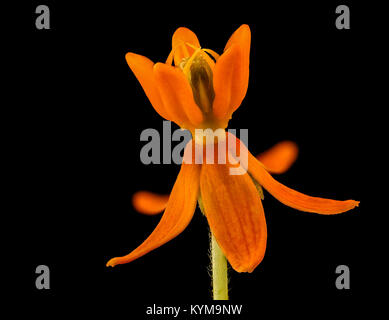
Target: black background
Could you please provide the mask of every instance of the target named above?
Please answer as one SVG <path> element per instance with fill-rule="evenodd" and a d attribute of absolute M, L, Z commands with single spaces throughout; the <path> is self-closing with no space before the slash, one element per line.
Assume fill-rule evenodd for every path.
<path fill-rule="evenodd" d="M 174 240 L 130 264 L 109 268 L 104 265 L 112 257 L 127 254 L 144 240 L 161 218 L 139 215 L 131 207 L 131 194 L 140 189 L 169 193 L 179 170 L 177 165 L 143 165 L 139 160 L 141 130 L 148 128 L 162 129 L 162 120 L 153 109 L 123 58 L 128 51 L 144 55 L 155 61 L 164 61 L 171 48 L 171 37 L 176 27 L 187 26 L 196 33 L 202 46 L 221 53 L 231 33 L 243 23 L 249 24 L 252 34 L 249 89 L 246 98 L 231 120 L 229 128 L 248 128 L 250 152 L 256 154 L 285 139 L 296 141 L 300 148 L 299 158 L 290 171 L 276 178 L 281 182 L 307 194 L 338 199 L 353 199 L 361 201 L 360 207 L 342 215 L 324 216 L 299 212 L 283 205 L 265 192 L 264 206 L 268 227 L 268 244 L 265 259 L 252 274 L 230 273 L 230 303 L 243 303 L 244 320 L 284 313 L 309 319 L 319 314 L 337 317 L 355 314 L 362 308 L 365 297 L 371 294 L 370 285 L 374 211 L 368 210 L 364 190 L 367 173 L 364 169 L 369 152 L 366 126 L 372 122 L 369 111 L 371 97 L 367 90 L 376 40 L 369 31 L 363 8 L 349 2 L 316 4 L 306 3 L 258 2 L 258 6 L 242 1 L 234 3 L 136 3 L 128 1 L 105 3 L 33 2 L 26 12 L 27 26 L 16 42 L 21 48 L 20 91 L 16 97 L 17 119 L 13 134 L 18 139 L 15 178 L 18 194 L 11 212 L 20 223 L 13 239 L 17 245 L 15 265 L 20 267 L 17 290 L 27 292 L 29 314 L 51 319 L 58 314 L 92 317 L 100 315 L 130 319 L 153 318 L 145 316 L 146 307 L 155 303 L 170 306 L 212 302 L 208 270 L 208 230 L 206 219 L 197 211 L 189 227 Z M 335 29 L 335 7 L 340 4 L 349 4 L 351 11 L 351 30 Z M 35 29 L 35 9 L 38 4 L 47 4 L 51 11 L 51 30 Z M 51 269 L 51 290 L 35 289 L 35 267 L 42 263 Z M 337 290 L 335 268 L 342 263 L 350 267 L 351 290 Z"/>

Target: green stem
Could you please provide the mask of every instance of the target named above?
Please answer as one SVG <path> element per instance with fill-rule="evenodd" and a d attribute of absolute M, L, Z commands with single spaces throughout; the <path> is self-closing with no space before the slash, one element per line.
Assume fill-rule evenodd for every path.
<path fill-rule="evenodd" d="M 211 233 L 211 248 L 212 270 L 213 297 L 214 300 L 228 300 L 228 287 L 227 266 L 227 261 L 224 255 L 216 241 L 215 237 Z"/>

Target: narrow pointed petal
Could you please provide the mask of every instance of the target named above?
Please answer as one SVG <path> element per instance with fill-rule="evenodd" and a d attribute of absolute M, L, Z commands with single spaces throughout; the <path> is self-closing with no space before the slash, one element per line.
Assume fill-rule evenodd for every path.
<path fill-rule="evenodd" d="M 159 115 L 168 120 L 172 120 L 170 116 L 166 111 L 164 107 L 155 82 L 153 75 L 153 69 L 154 63 L 146 57 L 136 54 L 130 52 L 126 54 L 126 61 L 141 85 L 144 91 L 150 102 Z"/>
<path fill-rule="evenodd" d="M 193 47 L 187 45 L 186 42 L 199 49 L 200 44 L 198 39 L 194 32 L 189 29 L 184 27 L 180 27 L 174 32 L 172 39 L 172 50 L 174 58 L 174 62 L 177 67 L 183 59 L 191 56 L 195 50 Z"/>
<path fill-rule="evenodd" d="M 296 209 L 302 211 L 330 215 L 345 212 L 359 206 L 359 201 L 349 200 L 342 201 L 316 197 L 309 196 L 292 189 L 276 181 L 266 170 L 263 164 L 259 162 L 235 136 L 229 133 L 229 138 L 236 139 L 237 144 L 236 148 L 239 149 L 241 144 L 243 148 L 248 155 L 248 171 L 255 180 L 279 201 L 288 206 Z"/>
<path fill-rule="evenodd" d="M 248 174 L 240 175 L 230 175 L 230 170 L 231 166 L 227 164 L 203 164 L 202 167 L 200 181 L 200 186 L 202 202 L 206 216 L 212 232 L 224 254 L 234 270 L 238 272 L 252 272 L 255 268 L 263 259 L 266 247 L 267 233 L 265 217 L 260 197 L 252 180 Z"/>
<path fill-rule="evenodd" d="M 249 77 L 249 67 L 251 39 L 251 32 L 248 25 L 242 25 L 235 31 L 228 41 L 224 50 L 224 52 L 217 61 L 214 72 L 215 99 L 214 104 L 214 110 L 215 116 L 219 119 L 230 118 L 231 114 L 239 107 L 247 92 Z M 222 97 L 227 91 L 225 90 L 230 90 L 230 97 Z M 222 82 L 226 80 L 226 84 Z"/>
<path fill-rule="evenodd" d="M 189 83 L 181 70 L 172 66 L 160 63 L 157 63 L 154 67 L 154 74 L 161 98 L 166 109 L 172 116 L 175 122 L 182 127 L 186 128 L 198 126 L 203 120 L 203 116 L 201 111 L 194 101 L 192 90 Z"/>
<path fill-rule="evenodd" d="M 139 212 L 143 214 L 149 215 L 153 215 L 161 213 L 166 207 L 169 199 L 169 195 L 162 194 L 158 194 L 147 191 L 138 191 L 133 195 L 132 200 L 133 207 Z"/>
<path fill-rule="evenodd" d="M 262 153 L 256 157 L 266 168 L 267 171 L 271 173 L 280 174 L 286 172 L 292 165 L 296 161 L 298 154 L 298 148 L 297 144 L 291 141 L 283 141 L 278 143 L 271 148 Z"/>
<path fill-rule="evenodd" d="M 196 206 L 198 196 L 199 184 L 199 179 L 201 166 L 193 164 L 183 164 L 171 194 L 165 211 L 158 225 L 148 238 L 138 247 L 128 255 L 111 259 L 107 264 L 107 266 L 113 266 L 130 262 L 138 258 L 159 247 L 177 236 L 187 227 L 193 216 Z"/>

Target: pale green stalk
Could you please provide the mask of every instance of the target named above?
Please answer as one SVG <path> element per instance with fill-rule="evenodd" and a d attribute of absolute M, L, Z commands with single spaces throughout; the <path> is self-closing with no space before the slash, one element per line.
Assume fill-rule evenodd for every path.
<path fill-rule="evenodd" d="M 228 288 L 227 265 L 227 260 L 216 241 L 215 237 L 211 234 L 211 248 L 212 270 L 213 300 L 228 300 Z"/>
<path fill-rule="evenodd" d="M 210 240 L 212 276 L 213 298 L 215 300 L 228 300 L 228 287 L 227 264 L 227 260 L 216 241 L 215 237 L 213 235 L 210 231 Z M 199 207 L 203 214 L 206 215 L 201 196 L 200 194 L 198 200 Z"/>

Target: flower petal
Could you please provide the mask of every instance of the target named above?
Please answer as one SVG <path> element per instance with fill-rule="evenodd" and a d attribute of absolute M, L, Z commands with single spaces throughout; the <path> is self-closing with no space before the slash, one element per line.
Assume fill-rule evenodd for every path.
<path fill-rule="evenodd" d="M 157 63 L 154 67 L 154 74 L 161 98 L 166 109 L 174 118 L 176 123 L 185 128 L 198 126 L 203 120 L 203 116 L 201 110 L 196 104 L 193 97 L 193 93 L 189 83 L 182 71 L 180 69 L 161 63 Z"/>
<path fill-rule="evenodd" d="M 213 104 L 213 112 L 216 118 L 220 120 L 230 118 L 232 113 L 239 107 L 244 97 L 247 90 L 247 85 L 243 78 L 244 76 L 242 56 L 243 56 L 241 47 L 237 45 L 234 45 L 223 53 L 216 63 L 214 68 L 213 81 L 215 94 L 215 98 Z"/>
<path fill-rule="evenodd" d="M 113 266 L 130 262 L 161 246 L 178 235 L 187 227 L 193 216 L 196 206 L 198 196 L 199 184 L 199 179 L 201 166 L 193 164 L 183 164 L 180 172 L 174 186 L 168 202 L 167 207 L 158 225 L 148 238 L 138 247 L 128 255 L 111 259 L 107 264 L 107 266 Z"/>
<path fill-rule="evenodd" d="M 227 43 L 224 50 L 225 51 L 233 45 L 235 44 L 239 44 L 243 49 L 245 57 L 245 59 L 249 60 L 250 49 L 251 43 L 251 32 L 250 28 L 247 24 L 243 24 L 233 33 L 227 42 Z M 248 63 L 248 61 L 245 62 Z"/>
<path fill-rule="evenodd" d="M 201 198 L 205 213 L 212 232 L 224 254 L 235 271 L 240 272 L 252 272 L 255 268 L 263 259 L 266 247 L 267 231 L 264 213 L 260 197 L 254 184 L 250 176 L 246 173 L 242 175 L 230 175 L 230 170 L 231 166 L 228 164 L 203 164 L 201 172 L 200 181 Z"/>
<path fill-rule="evenodd" d="M 165 109 L 154 80 L 153 73 L 153 69 L 154 63 L 146 57 L 136 54 L 130 52 L 126 54 L 126 61 L 141 85 L 144 91 L 150 102 L 159 115 L 168 120 L 172 120 L 168 113 Z"/>
<path fill-rule="evenodd" d="M 247 92 L 249 77 L 249 62 L 251 39 L 251 32 L 248 25 L 241 25 L 233 34 L 228 41 L 224 50 L 224 52 L 217 61 L 214 71 L 214 84 L 215 90 L 214 113 L 217 118 L 220 119 L 230 118 L 232 113 L 239 107 Z"/>
<path fill-rule="evenodd" d="M 248 170 L 251 176 L 263 187 L 279 201 L 288 206 L 301 211 L 312 212 L 322 214 L 335 214 L 348 211 L 359 205 L 359 201 L 350 200 L 342 201 L 309 196 L 292 189 L 276 181 L 266 170 L 263 164 L 260 162 L 251 154 L 240 140 L 230 133 L 229 133 L 229 138 L 236 139 L 237 144 L 236 148 L 239 149 L 241 144 L 245 153 L 246 151 L 248 155 Z"/>
<path fill-rule="evenodd" d="M 251 30 L 247 24 L 243 24 L 234 32 L 228 41 L 225 47 L 224 51 L 228 50 L 231 47 L 236 44 L 239 45 L 242 50 L 242 80 L 240 93 L 241 97 L 236 100 L 240 101 L 233 111 L 235 111 L 239 106 L 241 102 L 246 94 L 248 86 L 249 78 L 249 64 L 250 58 L 251 36 Z"/>
<path fill-rule="evenodd" d="M 158 194 L 147 191 L 138 191 L 133 195 L 132 200 L 133 207 L 139 212 L 148 215 L 154 215 L 162 212 L 166 207 L 169 199 L 169 195 L 162 194 Z"/>
<path fill-rule="evenodd" d="M 200 44 L 198 39 L 194 32 L 189 29 L 184 27 L 180 27 L 174 32 L 172 39 L 172 50 L 174 58 L 174 62 L 177 67 L 183 59 L 191 56 L 195 50 L 193 47 L 187 45 L 186 42 L 199 49 Z"/>
<path fill-rule="evenodd" d="M 271 148 L 262 153 L 256 157 L 266 168 L 267 171 L 271 173 L 281 174 L 287 171 L 295 161 L 297 158 L 298 152 L 298 148 L 297 144 L 291 141 L 283 141 L 278 143 Z"/>

